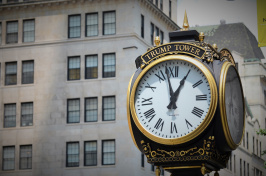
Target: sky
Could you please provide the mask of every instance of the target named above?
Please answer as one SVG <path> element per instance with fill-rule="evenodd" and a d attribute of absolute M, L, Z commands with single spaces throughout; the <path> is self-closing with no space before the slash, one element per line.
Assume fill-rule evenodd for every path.
<path fill-rule="evenodd" d="M 196 25 L 202 26 L 209 25 L 215 25 L 220 24 L 220 20 L 225 20 L 227 24 L 230 23 L 235 23 L 240 22 L 244 23 L 255 36 L 256 38 L 258 37 L 257 18 L 257 0 L 177 0 L 178 4 L 177 9 L 177 23 L 181 28 L 183 24 L 184 14 L 186 9 L 188 20 L 190 27 L 194 27 Z M 266 56 L 266 47 L 261 47 L 263 52 L 265 58 Z"/>

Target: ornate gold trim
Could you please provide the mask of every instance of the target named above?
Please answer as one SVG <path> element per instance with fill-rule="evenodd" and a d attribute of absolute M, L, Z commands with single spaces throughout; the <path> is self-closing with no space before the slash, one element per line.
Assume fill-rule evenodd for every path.
<path fill-rule="evenodd" d="M 137 144 L 135 140 L 134 134 L 132 130 L 131 122 L 130 111 L 129 106 L 130 108 L 130 90 L 132 82 L 132 81 L 134 74 L 133 74 L 130 79 L 127 92 L 127 113 L 128 123 L 129 129 L 133 142 L 137 148 L 138 148 Z"/>
<path fill-rule="evenodd" d="M 205 67 L 202 63 L 191 57 L 183 55 L 169 55 L 171 56 L 166 56 L 158 60 L 156 60 L 150 64 L 146 67 L 144 69 L 140 74 L 136 80 L 133 86 L 131 95 L 130 96 L 130 108 L 133 120 L 140 131 L 147 137 L 153 141 L 154 141 L 161 144 L 172 145 L 181 144 L 190 141 L 195 138 L 203 132 L 208 126 L 212 120 L 215 112 L 216 110 L 218 98 L 217 93 L 217 88 L 216 83 L 213 76 L 206 66 Z M 203 73 L 206 77 L 208 82 L 209 82 L 211 94 L 211 100 L 209 110 L 206 116 L 203 121 L 195 130 L 188 134 L 188 135 L 173 139 L 167 139 L 155 136 L 146 130 L 141 124 L 136 113 L 135 108 L 135 95 L 138 84 L 139 83 L 141 79 L 148 70 L 154 66 L 162 62 L 169 60 L 179 60 L 186 61 L 194 65 L 203 72 Z"/>
<path fill-rule="evenodd" d="M 176 167 L 164 167 L 162 168 L 166 170 L 179 169 L 195 169 L 199 168 L 199 169 L 203 166 L 178 166 Z"/>
<path fill-rule="evenodd" d="M 230 62 L 235 66 L 236 66 L 234 59 L 231 53 L 227 48 L 224 48 L 220 50 L 220 55 L 221 53 L 220 57 L 221 59 L 219 60 L 223 60 L 226 59 Z"/>
<path fill-rule="evenodd" d="M 232 150 L 236 149 L 240 144 L 242 140 L 245 128 L 245 106 L 243 101 L 243 105 L 244 111 L 243 116 L 243 123 L 244 125 L 241 139 L 239 143 L 237 145 L 233 140 L 231 134 L 229 130 L 227 117 L 226 115 L 225 96 L 225 86 L 227 73 L 229 69 L 231 66 L 235 68 L 234 64 L 228 61 L 225 61 L 221 69 L 220 79 L 219 88 L 219 102 L 220 106 L 221 120 L 224 133 L 227 143 Z M 240 85 L 242 90 L 242 98 L 244 101 L 243 92 L 243 91 L 240 77 L 237 71 L 237 69 L 236 71 L 237 75 L 240 81 Z"/>

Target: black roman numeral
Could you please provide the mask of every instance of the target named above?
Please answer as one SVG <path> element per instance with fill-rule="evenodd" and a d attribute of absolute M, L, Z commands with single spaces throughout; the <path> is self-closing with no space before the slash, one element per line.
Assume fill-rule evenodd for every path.
<path fill-rule="evenodd" d="M 152 90 L 157 88 L 155 87 L 150 86 L 148 82 L 147 84 L 149 86 L 145 86 L 146 88 L 150 88 L 154 93 L 154 90 Z"/>
<path fill-rule="evenodd" d="M 152 105 L 152 100 L 151 102 L 152 98 L 153 97 L 147 99 L 143 98 L 141 99 L 143 99 L 142 104 L 142 106 L 148 105 Z"/>
<path fill-rule="evenodd" d="M 155 74 L 159 79 L 160 84 L 162 80 L 163 81 L 166 79 L 164 74 L 163 73 L 161 69 L 158 73 L 159 74 Z"/>
<path fill-rule="evenodd" d="M 177 66 L 173 66 L 175 67 L 167 67 L 169 68 L 165 67 L 166 71 L 167 69 L 170 74 L 168 75 L 171 77 L 178 77 L 178 71 L 179 67 Z"/>
<path fill-rule="evenodd" d="M 154 128 L 159 129 L 161 127 L 160 131 L 162 131 L 164 123 L 164 122 L 160 117 L 159 119 L 155 125 Z"/>
<path fill-rule="evenodd" d="M 176 134 L 177 132 L 176 124 L 172 122 L 171 123 L 171 134 L 175 131 Z"/>
<path fill-rule="evenodd" d="M 188 130 L 190 125 L 191 128 L 192 127 L 191 123 L 190 123 L 185 119 Z"/>
<path fill-rule="evenodd" d="M 207 95 L 205 94 L 203 95 L 196 95 L 196 101 L 207 100 Z"/>
<path fill-rule="evenodd" d="M 201 80 L 200 80 L 191 86 L 194 88 L 198 86 L 204 82 Z"/>
<path fill-rule="evenodd" d="M 145 112 L 144 113 L 144 117 L 145 115 L 146 119 L 149 119 L 148 123 L 149 122 L 150 122 L 156 114 L 155 113 L 154 109 L 152 107 L 151 109 Z"/>
<path fill-rule="evenodd" d="M 179 66 L 175 66 L 175 77 L 178 77 L 178 74 Z"/>
<path fill-rule="evenodd" d="M 203 110 L 196 107 L 194 107 L 192 111 L 192 115 L 193 114 L 201 118 L 201 116 L 202 116 L 204 111 Z"/>

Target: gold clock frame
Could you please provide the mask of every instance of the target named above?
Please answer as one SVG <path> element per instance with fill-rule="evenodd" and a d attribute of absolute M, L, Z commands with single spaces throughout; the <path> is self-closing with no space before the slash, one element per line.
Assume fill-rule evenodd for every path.
<path fill-rule="evenodd" d="M 244 109 L 243 116 L 243 129 L 242 136 L 239 143 L 237 145 L 233 140 L 227 122 L 228 122 L 226 114 L 225 97 L 225 90 L 226 76 L 228 71 L 230 67 L 234 67 L 232 68 L 236 69 L 233 63 L 226 61 L 223 65 L 221 69 L 220 79 L 219 86 L 219 101 L 220 107 L 221 119 L 223 130 L 225 137 L 227 143 L 232 150 L 236 149 L 241 143 L 243 136 L 245 128 L 245 104 L 243 100 L 243 111 Z M 243 90 L 241 80 L 237 70 L 236 71 L 237 75 L 240 81 L 240 85 L 242 92 L 242 99 L 244 100 L 243 94 Z"/>
<path fill-rule="evenodd" d="M 139 130 L 147 137 L 151 140 L 161 144 L 169 145 L 173 145 L 182 144 L 192 140 L 201 134 L 209 125 L 212 120 L 216 110 L 218 99 L 216 82 L 212 74 L 206 66 L 197 60 L 189 56 L 183 55 L 169 55 L 156 60 L 151 63 L 146 67 L 144 69 L 139 75 L 133 85 L 132 90 L 130 97 L 130 108 L 133 120 Z M 175 60 L 186 61 L 194 65 L 199 69 L 200 69 L 207 79 L 209 83 L 211 95 L 211 100 L 209 110 L 207 114 L 201 124 L 194 130 L 190 133 L 184 136 L 177 138 L 171 139 L 167 139 L 159 137 L 156 136 L 147 131 L 141 124 L 137 116 L 135 109 L 135 95 L 137 87 L 141 79 L 149 69 L 156 65 L 160 63 L 169 60 Z"/>

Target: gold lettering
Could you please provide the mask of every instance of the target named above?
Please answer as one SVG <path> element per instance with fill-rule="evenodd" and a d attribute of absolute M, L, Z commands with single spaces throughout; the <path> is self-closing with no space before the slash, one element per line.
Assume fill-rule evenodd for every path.
<path fill-rule="evenodd" d="M 200 49 L 197 49 L 195 52 L 195 54 L 199 56 Z"/>
<path fill-rule="evenodd" d="M 191 47 L 192 46 L 186 45 L 185 46 L 185 51 L 188 51 L 189 53 L 189 51 Z"/>
<path fill-rule="evenodd" d="M 152 57 L 155 57 L 157 55 L 153 52 L 155 51 L 152 51 L 150 52 Z"/>
<path fill-rule="evenodd" d="M 162 53 L 166 52 L 166 48 L 164 47 L 159 48 L 161 49 L 161 53 Z"/>
<path fill-rule="evenodd" d="M 146 57 L 150 58 L 148 59 L 150 60 L 151 59 L 149 55 L 148 54 L 150 53 L 146 54 Z"/>
<path fill-rule="evenodd" d="M 180 45 L 175 45 L 177 52 L 178 50 L 178 46 Z"/>
<path fill-rule="evenodd" d="M 167 48 L 168 53 L 169 52 L 171 48 L 171 45 L 168 45 Z"/>
<path fill-rule="evenodd" d="M 160 49 L 158 48 L 159 53 L 158 53 L 156 48 L 155 52 L 158 56 L 160 53 Z"/>
<path fill-rule="evenodd" d="M 183 51 L 184 49 L 184 45 L 180 45 L 179 48 L 179 50 Z"/>
<path fill-rule="evenodd" d="M 190 52 L 193 53 L 195 49 L 195 47 L 192 47 Z"/>

